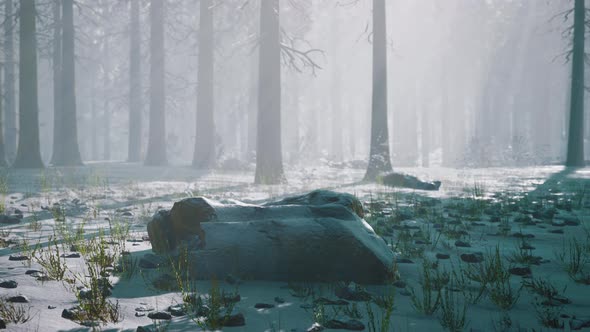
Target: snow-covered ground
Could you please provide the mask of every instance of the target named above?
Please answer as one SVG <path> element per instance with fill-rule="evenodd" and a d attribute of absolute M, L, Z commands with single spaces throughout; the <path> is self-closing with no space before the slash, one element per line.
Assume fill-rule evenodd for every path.
<path fill-rule="evenodd" d="M 590 285 L 574 282 L 564 270 L 558 258 L 568 244 L 574 237 L 586 246 L 584 256 L 590 258 L 590 244 L 586 230 L 590 229 L 590 168 L 572 171 L 556 166 L 544 167 L 476 169 L 406 168 L 396 170 L 414 175 L 424 180 L 441 180 L 443 184 L 439 192 L 425 192 L 360 183 L 364 170 L 321 167 L 302 169 L 287 169 L 288 184 L 275 186 L 255 186 L 252 172 L 204 172 L 185 167 L 158 168 L 115 163 L 111 164 L 90 164 L 84 167 L 37 170 L 3 170 L 0 174 L 0 193 L 7 215 L 22 214 L 23 220 L 16 224 L 0 224 L 0 237 L 7 246 L 0 249 L 0 281 L 17 281 L 17 288 L 0 288 L 0 298 L 23 294 L 30 302 L 20 305 L 30 311 L 30 319 L 24 324 L 7 323 L 10 331 L 74 331 L 93 330 L 61 317 L 62 310 L 76 305 L 75 294 L 59 281 L 39 281 L 24 272 L 31 269 L 43 270 L 34 262 L 9 261 L 9 256 L 28 252 L 21 247 L 24 239 L 30 245 L 37 243 L 46 244 L 58 225 L 65 225 L 72 231 L 82 225 L 87 239 L 97 236 L 100 229 L 106 229 L 116 221 L 130 224 L 129 239 L 124 248 L 137 258 L 150 251 L 150 242 L 141 240 L 152 214 L 159 208 L 170 208 L 175 200 L 200 194 L 218 200 L 233 199 L 255 203 L 321 188 L 355 194 L 363 201 L 369 213 L 366 218 L 402 256 L 413 262 L 398 264 L 401 283 L 397 283 L 391 331 L 441 331 L 440 310 L 432 315 L 419 314 L 412 305 L 409 289 L 413 288 L 421 298 L 422 254 L 413 257 L 403 250 L 400 238 L 404 224 L 414 238 L 408 240 L 412 248 L 421 248 L 423 256 L 435 263 L 437 254 L 450 254 L 450 260 L 439 259 L 438 271 L 449 272 L 470 264 L 461 262 L 460 255 L 474 252 L 491 253 L 498 245 L 506 267 L 525 267 L 520 263 L 510 263 L 507 259 L 525 242 L 534 247 L 531 255 L 543 257 L 542 264 L 530 266 L 533 278 L 550 282 L 572 302 L 560 306 L 559 322 L 579 324 L 590 320 Z M 223 328 L 228 331 L 304 331 L 314 324 L 313 309 L 303 308 L 314 300 L 295 297 L 284 282 L 243 281 L 238 287 L 221 280 L 218 287 L 229 292 L 238 291 L 241 297 L 233 311 L 245 315 L 246 326 Z M 159 271 L 147 270 L 124 281 L 114 276 L 113 302 L 118 299 L 123 320 L 96 328 L 107 331 L 134 330 L 139 326 L 149 326 L 154 321 L 138 313 L 137 308 L 164 310 L 173 304 L 182 302 L 181 293 L 156 290 L 149 283 Z M 481 301 L 467 306 L 467 329 L 478 331 L 502 330 L 501 321 L 511 320 L 511 329 L 548 330 L 539 321 L 535 308 L 543 310 L 544 306 L 534 306 L 535 296 L 526 288 L 521 289 L 523 277 L 512 275 L 509 283 L 519 295 L 517 303 L 503 314 L 486 291 Z M 551 208 L 560 197 L 575 200 L 573 209 L 558 207 L 549 221 L 533 216 L 528 224 L 515 222 L 519 217 L 534 215 L 533 207 Z M 185 315 L 160 324 L 160 328 L 172 331 L 194 331 L 200 328 Z M 503 215 L 500 222 L 490 220 L 493 210 L 514 201 L 521 202 L 526 195 L 528 204 Z M 333 285 L 314 285 L 316 298 L 321 296 L 334 300 Z M 374 296 L 387 293 L 391 285 L 363 285 Z M 66 258 L 66 264 L 74 271 L 83 271 L 82 258 Z M 325 316 L 342 320 L 351 319 L 339 311 L 326 306 Z M 198 281 L 195 286 L 199 293 L 208 293 L 212 286 L 210 281 Z M 362 302 L 358 304 L 362 315 L 358 320 L 368 327 L 369 318 Z M 276 304 L 273 309 L 255 309 L 255 303 Z M 414 233 L 419 230 L 430 233 L 428 242 Z M 403 218 L 394 218 L 398 210 L 410 213 Z M 581 263 L 590 276 L 590 260 Z M 456 247 L 456 240 L 465 242 L 471 247 Z M 498 229 L 507 224 L 511 227 L 500 235 Z M 62 217 L 59 210 L 65 213 L 65 222 L 53 219 Z M 424 206 L 433 211 L 425 213 L 417 208 Z M 274 302 L 277 297 L 286 300 L 281 305 Z M 436 225 L 453 221 L 453 227 Z M 438 226 L 447 231 L 438 237 Z M 448 230 L 465 231 L 458 235 Z M 551 232 L 560 229 L 562 234 Z"/>

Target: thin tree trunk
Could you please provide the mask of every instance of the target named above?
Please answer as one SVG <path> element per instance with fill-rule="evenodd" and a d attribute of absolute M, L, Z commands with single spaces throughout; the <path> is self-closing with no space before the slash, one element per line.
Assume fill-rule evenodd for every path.
<path fill-rule="evenodd" d="M 281 94 L 280 37 L 279 0 L 267 0 L 261 2 L 259 63 L 258 120 L 255 183 L 260 184 L 277 184 L 285 181 L 282 159 L 281 124 Z"/>
<path fill-rule="evenodd" d="M 141 80 L 141 48 L 139 0 L 131 0 L 130 9 L 130 56 L 129 79 L 130 84 L 129 93 L 129 128 L 128 159 L 129 162 L 138 162 L 141 160 L 142 134 L 142 115 Z"/>
<path fill-rule="evenodd" d="M 213 80 L 214 76 L 213 33 L 212 0 L 200 0 L 200 7 L 199 49 L 198 72 L 198 88 L 197 105 L 196 128 L 196 137 L 194 149 L 194 153 L 192 166 L 201 169 L 211 169 L 215 164 L 216 154 L 214 114 Z"/>
<path fill-rule="evenodd" d="M 75 43 L 73 13 L 73 4 L 74 0 L 62 0 L 62 22 L 63 26 L 62 37 L 62 65 L 61 78 L 62 82 L 61 91 L 62 95 L 61 108 L 61 119 L 60 134 L 62 148 L 59 155 L 60 159 L 54 160 L 54 165 L 65 166 L 73 166 L 82 164 L 78 143 L 77 131 L 75 71 Z"/>
<path fill-rule="evenodd" d="M 15 81 L 15 66 L 14 43 L 14 25 L 16 21 L 13 17 L 14 13 L 13 6 L 13 0 L 4 0 L 5 7 L 4 30 L 4 47 L 5 70 L 4 76 L 5 110 L 5 121 L 4 125 L 6 138 L 5 144 L 6 150 L 6 156 L 9 162 L 15 159 L 17 148 L 17 135 L 18 137 L 17 123 Z"/>
<path fill-rule="evenodd" d="M 258 57 L 252 56 L 252 61 L 250 79 L 249 99 L 248 106 L 248 132 L 247 155 L 247 159 L 249 162 L 254 155 L 256 151 L 257 120 L 258 104 L 257 106 L 258 90 L 258 62 L 259 55 Z"/>
<path fill-rule="evenodd" d="M 2 121 L 3 119 L 3 105 L 2 90 L 3 84 L 2 86 L 3 81 L 2 80 L 3 65 L 4 64 L 0 63 L 0 167 L 6 167 L 7 165 L 5 155 L 5 147 L 4 142 L 3 125 Z"/>
<path fill-rule="evenodd" d="M 19 123 L 20 131 L 16 158 L 13 167 L 18 168 L 44 168 L 40 152 L 39 129 L 39 119 L 37 79 L 37 53 L 36 24 L 35 20 L 36 12 L 34 0 L 21 0 L 19 14 L 20 29 L 19 34 L 20 41 L 19 48 Z"/>
<path fill-rule="evenodd" d="M 94 161 L 98 160 L 98 143 L 97 120 L 98 122 L 96 99 L 96 73 L 97 69 L 94 65 L 91 72 L 91 118 L 92 122 L 91 131 L 91 157 Z"/>
<path fill-rule="evenodd" d="M 63 123 L 62 112 L 62 97 L 61 88 L 62 82 L 61 78 L 62 64 L 62 33 L 61 10 L 61 1 L 53 1 L 53 8 L 54 25 L 53 30 L 53 69 L 53 108 L 54 112 L 53 131 L 53 149 L 51 161 L 51 165 L 63 159 L 63 148 L 62 144 L 63 140 L 61 127 Z"/>
<path fill-rule="evenodd" d="M 166 102 L 165 85 L 165 64 L 164 41 L 164 12 L 165 8 L 164 1 L 158 0 L 151 0 L 150 11 L 150 109 L 149 136 L 145 164 L 152 166 L 162 166 L 167 164 L 166 147 L 166 127 L 165 106 Z"/>
<path fill-rule="evenodd" d="M 387 64 L 386 21 L 386 11 L 385 0 L 373 0 L 373 73 L 371 129 L 371 140 L 369 162 L 364 181 L 372 181 L 376 179 L 379 174 L 393 171 L 392 167 L 389 148 L 387 110 Z"/>
<path fill-rule="evenodd" d="M 566 166 L 571 167 L 581 167 L 585 165 L 584 154 L 584 130 L 583 126 L 584 108 L 584 77 L 585 71 L 584 67 L 585 35 L 585 5 L 584 0 L 575 0 L 574 17 L 574 30 L 573 43 L 572 68 L 569 128 L 567 150 Z"/>

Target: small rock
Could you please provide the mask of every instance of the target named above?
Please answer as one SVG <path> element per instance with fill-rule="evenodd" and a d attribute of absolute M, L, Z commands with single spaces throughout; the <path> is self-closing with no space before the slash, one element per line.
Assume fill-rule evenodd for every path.
<path fill-rule="evenodd" d="M 274 304 L 260 303 L 256 303 L 254 307 L 257 309 L 270 309 L 275 307 L 275 305 Z"/>
<path fill-rule="evenodd" d="M 145 317 L 146 315 L 146 313 L 144 312 L 135 312 L 135 317 Z"/>
<path fill-rule="evenodd" d="M 149 327 L 139 326 L 138 326 L 136 330 L 136 332 L 152 332 L 150 328 Z"/>
<path fill-rule="evenodd" d="M 240 283 L 240 279 L 230 274 L 228 274 L 225 279 L 225 282 L 231 285 L 235 285 Z"/>
<path fill-rule="evenodd" d="M 571 330 L 581 330 L 581 329 L 590 327 L 590 319 L 583 319 L 575 318 L 570 321 L 570 326 Z"/>
<path fill-rule="evenodd" d="M 18 285 L 18 283 L 16 281 L 12 280 L 7 280 L 5 281 L 1 281 L 0 284 L 0 288 L 5 288 L 12 289 L 17 287 Z"/>
<path fill-rule="evenodd" d="M 14 296 L 7 298 L 7 302 L 14 303 L 29 303 L 29 301 L 27 297 L 23 295 L 17 295 L 15 296 Z"/>
<path fill-rule="evenodd" d="M 48 309 L 50 309 L 51 310 L 56 308 L 56 306 L 50 305 L 48 305 Z"/>
<path fill-rule="evenodd" d="M 519 276 L 531 276 L 532 274 L 530 267 L 515 267 L 509 269 L 509 273 Z"/>
<path fill-rule="evenodd" d="M 240 313 L 237 314 L 233 315 L 232 315 L 226 320 L 223 322 L 223 326 L 228 327 L 234 327 L 243 326 L 246 324 L 244 315 Z"/>
<path fill-rule="evenodd" d="M 0 214 L 0 224 L 7 224 L 11 225 L 20 223 L 21 220 L 18 218 L 14 216 L 10 216 L 2 214 Z"/>
<path fill-rule="evenodd" d="M 79 307 L 71 307 L 73 308 L 65 309 L 63 310 L 61 316 L 63 318 L 71 320 L 76 320 L 80 315 L 80 311 L 81 311 Z"/>
<path fill-rule="evenodd" d="M 461 260 L 467 263 L 481 263 L 483 260 L 483 254 L 479 253 L 470 253 L 468 254 L 463 254 L 460 256 Z"/>
<path fill-rule="evenodd" d="M 9 257 L 9 261 L 24 261 L 29 260 L 29 257 L 25 255 L 16 254 L 14 255 L 10 255 Z"/>
<path fill-rule="evenodd" d="M 556 234 L 564 234 L 564 231 L 561 229 L 555 229 L 553 230 L 549 230 L 549 233 Z"/>
<path fill-rule="evenodd" d="M 311 327 L 306 330 L 308 332 L 319 332 L 324 330 L 324 329 L 320 324 L 316 323 L 314 323 Z"/>
<path fill-rule="evenodd" d="M 125 216 L 130 217 L 134 215 L 130 212 L 128 211 L 127 211 L 125 212 L 124 213 L 123 211 L 122 216 Z"/>
<path fill-rule="evenodd" d="M 148 313 L 148 318 L 155 320 L 171 320 L 172 316 L 170 313 L 163 311 L 156 311 Z"/>
<path fill-rule="evenodd" d="M 171 314 L 173 316 L 178 317 L 185 316 L 186 314 L 185 307 L 179 304 L 178 304 L 169 307 L 168 310 Z"/>
<path fill-rule="evenodd" d="M 328 329 L 338 329 L 356 331 L 363 331 L 365 328 L 364 324 L 359 321 L 355 320 L 350 320 L 346 322 L 341 321 L 334 319 L 325 323 L 324 327 Z"/>
<path fill-rule="evenodd" d="M 450 258 L 450 255 L 449 254 L 437 253 L 436 256 L 436 258 L 441 260 L 445 260 Z"/>
<path fill-rule="evenodd" d="M 4 319 L 0 318 L 0 329 L 4 329 L 8 328 L 6 326 L 6 321 L 5 323 Z"/>
<path fill-rule="evenodd" d="M 470 247 L 472 246 L 468 243 L 460 240 L 458 240 L 455 242 L 455 246 L 458 247 Z"/>
<path fill-rule="evenodd" d="M 281 304 L 285 303 L 285 300 L 283 298 L 279 297 L 275 297 L 274 300 L 276 303 Z"/>
<path fill-rule="evenodd" d="M 518 238 L 524 238 L 531 239 L 529 238 L 534 238 L 536 237 L 532 234 L 526 234 L 519 232 L 513 234 L 513 237 Z"/>
<path fill-rule="evenodd" d="M 352 282 L 347 286 L 343 286 L 335 288 L 335 295 L 340 298 L 346 300 L 350 301 L 363 302 L 369 301 L 371 299 L 371 295 L 367 292 L 361 289 L 357 289 Z"/>
<path fill-rule="evenodd" d="M 74 252 L 72 253 L 66 254 L 62 254 L 61 257 L 66 258 L 79 258 L 81 257 L 80 253 Z"/>

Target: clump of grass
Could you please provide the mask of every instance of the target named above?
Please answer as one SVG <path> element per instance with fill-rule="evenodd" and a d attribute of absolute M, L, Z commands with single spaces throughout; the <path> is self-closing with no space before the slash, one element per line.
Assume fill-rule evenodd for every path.
<path fill-rule="evenodd" d="M 512 288 L 509 278 L 505 280 L 500 280 L 494 283 L 490 289 L 490 298 L 493 303 L 503 311 L 507 311 L 514 307 L 518 301 L 520 297 L 520 293 L 522 286 L 516 290 Z"/>
<path fill-rule="evenodd" d="M 475 304 L 481 299 L 490 285 L 501 285 L 509 281 L 510 274 L 504 265 L 500 252 L 499 246 L 496 246 L 495 252 L 488 252 L 485 256 L 483 262 L 474 264 L 469 264 L 466 269 L 461 269 L 461 274 L 463 274 L 469 279 L 480 284 L 479 294 L 473 299 Z"/>
<path fill-rule="evenodd" d="M 31 318 L 30 311 L 30 307 L 25 307 L 22 305 L 9 302 L 3 296 L 0 300 L 0 318 L 6 322 L 17 324 L 27 323 Z"/>
<path fill-rule="evenodd" d="M 43 268 L 46 274 L 50 279 L 58 281 L 63 281 L 67 272 L 69 271 L 65 259 L 61 256 L 64 251 L 62 247 L 63 245 L 58 239 L 54 232 L 54 235 L 49 237 L 48 242 L 48 246 L 42 249 L 39 243 L 35 248 L 31 249 L 30 257 Z"/>
<path fill-rule="evenodd" d="M 541 324 L 546 327 L 556 329 L 562 329 L 564 325 L 560 320 L 560 317 L 563 310 L 563 306 L 555 306 L 545 305 L 537 299 L 533 303 L 534 308 L 538 319 Z"/>
<path fill-rule="evenodd" d="M 440 291 L 444 285 L 443 283 L 445 279 L 448 283 L 448 274 L 445 278 L 437 268 L 433 272 L 432 265 L 427 259 L 424 259 L 421 271 L 420 282 L 422 288 L 420 297 L 413 287 L 409 287 L 410 294 L 413 307 L 419 312 L 425 315 L 431 315 L 435 313 L 440 305 L 441 297 Z"/>
<path fill-rule="evenodd" d="M 343 308 L 343 312 L 348 318 L 359 320 L 363 318 L 363 316 L 356 302 L 353 302 L 353 303 Z"/>
<path fill-rule="evenodd" d="M 590 251 L 586 249 L 588 247 L 575 238 L 573 238 L 564 243 L 560 252 L 557 252 L 556 255 L 559 261 L 563 262 L 563 267 L 571 279 L 579 283 L 590 284 L 590 273 L 587 273 L 586 266 L 590 261 L 590 256 L 589 258 Z"/>
<path fill-rule="evenodd" d="M 563 294 L 567 288 L 566 285 L 562 291 L 560 291 L 550 282 L 548 280 L 537 278 L 538 279 L 523 280 L 523 286 L 528 290 L 535 295 L 539 296 L 544 300 L 539 303 L 545 305 L 553 306 L 567 304 L 572 302 L 566 297 Z"/>
<path fill-rule="evenodd" d="M 446 287 L 441 291 L 440 304 L 441 313 L 439 317 L 439 321 L 441 325 L 446 331 L 455 332 L 463 331 L 466 324 L 466 318 L 467 304 L 464 300 L 462 304 L 455 295 L 455 292 L 447 287 Z"/>
<path fill-rule="evenodd" d="M 370 301 L 365 302 L 366 310 L 368 318 L 368 330 L 371 332 L 386 332 L 390 331 L 391 319 L 394 308 L 395 298 L 394 296 L 395 292 L 392 288 L 389 293 L 373 300 L 373 301 L 380 309 L 380 313 L 378 317 L 376 315 L 374 311 L 372 305 Z"/>

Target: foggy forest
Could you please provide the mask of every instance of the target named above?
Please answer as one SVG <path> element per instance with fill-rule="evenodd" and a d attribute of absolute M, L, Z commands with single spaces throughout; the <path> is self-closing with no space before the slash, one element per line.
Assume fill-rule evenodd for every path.
<path fill-rule="evenodd" d="M 587 112 L 586 37 L 590 28 L 590 2 L 577 0 L 0 0 L 0 328 L 12 331 L 380 331 L 522 331 L 590 329 L 590 175 L 585 156 L 590 155 L 590 116 Z"/>

